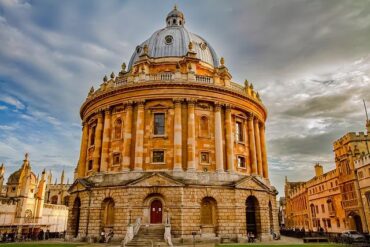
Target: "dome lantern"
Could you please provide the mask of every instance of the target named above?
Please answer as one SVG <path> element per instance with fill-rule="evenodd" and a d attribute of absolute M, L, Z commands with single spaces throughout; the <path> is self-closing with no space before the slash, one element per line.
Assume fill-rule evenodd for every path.
<path fill-rule="evenodd" d="M 185 24 L 185 20 L 184 15 L 181 11 L 178 10 L 176 5 L 175 5 L 173 10 L 167 15 L 166 19 L 167 27 L 172 26 L 183 26 Z"/>

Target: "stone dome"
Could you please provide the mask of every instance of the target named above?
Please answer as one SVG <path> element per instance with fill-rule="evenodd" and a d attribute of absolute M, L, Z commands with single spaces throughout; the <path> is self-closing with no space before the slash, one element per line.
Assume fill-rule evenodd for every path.
<path fill-rule="evenodd" d="M 189 51 L 189 43 L 192 42 L 192 52 L 196 53 L 195 57 L 208 64 L 214 67 L 218 67 L 219 65 L 218 58 L 212 46 L 204 39 L 198 35 L 190 32 L 184 27 L 185 21 L 183 13 L 177 10 L 176 6 L 167 16 L 166 20 L 167 26 L 153 33 L 149 39 L 137 46 L 130 60 L 128 68 L 129 69 L 139 60 L 139 56 L 143 54 L 145 45 L 148 49 L 148 56 L 152 58 L 173 57 L 184 57 Z"/>

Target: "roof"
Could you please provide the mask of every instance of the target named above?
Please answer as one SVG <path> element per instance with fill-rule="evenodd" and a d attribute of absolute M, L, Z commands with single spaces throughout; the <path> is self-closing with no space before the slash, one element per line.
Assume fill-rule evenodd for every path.
<path fill-rule="evenodd" d="M 191 51 L 196 53 L 196 57 L 202 61 L 207 63 L 214 67 L 218 67 L 219 65 L 218 58 L 212 46 L 204 39 L 198 35 L 190 32 L 184 27 L 184 23 L 179 24 L 168 24 L 167 27 L 161 29 L 153 33 L 150 38 L 144 41 L 144 42 L 137 46 L 129 62 L 128 69 L 129 69 L 139 60 L 139 56 L 143 54 L 144 50 L 144 46 L 148 46 L 148 56 L 153 58 L 172 57 L 184 57 L 189 51 L 189 43 L 192 42 L 193 47 Z M 167 18 L 172 17 L 184 18 L 182 13 L 175 8 L 175 9 L 170 12 Z"/>

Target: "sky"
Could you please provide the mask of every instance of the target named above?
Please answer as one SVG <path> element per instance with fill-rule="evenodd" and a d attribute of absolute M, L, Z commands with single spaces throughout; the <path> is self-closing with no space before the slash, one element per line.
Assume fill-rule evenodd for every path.
<path fill-rule="evenodd" d="M 78 159 L 81 134 L 81 122 L 78 111 L 92 85 L 96 88 L 100 85 L 105 74 L 118 73 L 123 62 L 127 63 L 136 46 L 148 38 L 155 31 L 165 26 L 165 17 L 176 3 L 185 16 L 187 29 L 202 36 L 212 45 L 219 57 L 224 57 L 226 65 L 233 76 L 233 81 L 241 83 L 247 78 L 259 92 L 268 112 L 266 134 L 270 176 L 271 182 L 282 197 L 285 175 L 291 181 L 306 180 L 314 176 L 313 165 L 320 162 L 326 171 L 335 167 L 332 143 L 348 132 L 365 131 L 365 116 L 362 98 L 370 105 L 370 1 L 356 0 L 253 0 L 248 1 L 192 0 L 111 1 L 81 0 L 52 1 L 0 0 L 0 163 L 4 163 L 7 175 L 19 168 L 26 152 L 30 153 L 31 166 L 37 174 L 44 169 L 53 171 L 54 179 L 64 168 L 71 182 Z"/>

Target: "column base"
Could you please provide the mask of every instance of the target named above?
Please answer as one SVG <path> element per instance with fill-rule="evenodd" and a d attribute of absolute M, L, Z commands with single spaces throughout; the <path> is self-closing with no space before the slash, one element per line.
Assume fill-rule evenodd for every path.
<path fill-rule="evenodd" d="M 183 172 L 183 171 L 182 167 L 175 167 L 173 170 L 173 172 Z"/>

